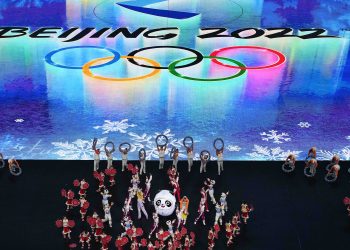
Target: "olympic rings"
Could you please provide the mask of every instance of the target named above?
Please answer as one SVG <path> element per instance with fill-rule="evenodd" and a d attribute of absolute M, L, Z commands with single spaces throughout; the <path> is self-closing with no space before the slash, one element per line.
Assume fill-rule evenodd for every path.
<path fill-rule="evenodd" d="M 226 67 L 240 69 L 264 69 L 276 67 L 282 64 L 286 61 L 286 57 L 280 52 L 275 50 L 262 47 L 258 46 L 234 46 L 230 47 L 227 47 L 219 49 L 211 53 L 210 56 L 214 57 L 218 56 L 218 54 L 224 51 L 235 49 L 253 49 L 271 52 L 272 53 L 278 56 L 278 60 L 274 63 L 270 65 L 260 66 L 247 66 L 241 67 L 230 65 L 224 64 L 215 59 L 212 61 L 215 63 Z"/>
<path fill-rule="evenodd" d="M 115 150 L 115 146 L 113 142 L 111 141 L 107 142 L 106 142 L 104 146 L 105 152 L 113 153 Z M 112 149 L 110 150 L 107 148 L 108 144 L 111 144 Z"/>
<path fill-rule="evenodd" d="M 128 78 L 114 78 L 99 76 L 93 74 L 90 70 L 91 67 L 92 69 L 92 65 L 96 64 L 97 62 L 105 60 L 112 59 L 112 57 L 103 57 L 105 58 L 101 58 L 95 59 L 87 63 L 83 66 L 83 73 L 88 76 L 95 79 L 111 81 L 128 81 L 139 80 L 154 76 L 155 75 L 160 72 L 160 69 L 155 69 L 150 73 L 143 76 L 134 77 Z M 131 58 L 136 59 L 143 60 L 157 67 L 161 65 L 157 62 L 153 60 L 147 58 L 141 57 L 121 56 L 121 58 L 125 59 L 129 59 Z"/>
<path fill-rule="evenodd" d="M 52 56 L 57 53 L 62 51 L 67 50 L 79 48 L 92 48 L 106 50 L 110 52 L 114 55 L 114 57 L 110 57 L 111 60 L 105 63 L 90 67 L 93 68 L 97 68 L 112 64 L 112 63 L 117 62 L 120 58 L 120 53 L 110 48 L 101 47 L 97 46 L 70 46 L 72 47 L 68 47 L 62 48 L 52 51 L 45 56 L 45 61 L 49 64 L 53 66 L 54 66 L 67 69 L 81 69 L 84 67 L 80 66 L 68 66 L 56 63 L 52 60 Z"/>
<path fill-rule="evenodd" d="M 224 149 L 224 142 L 222 138 L 216 138 L 213 143 L 213 146 L 216 150 L 221 151 Z M 221 142 L 222 145 L 221 148 L 219 148 L 216 146 L 217 142 Z"/>
<path fill-rule="evenodd" d="M 112 49 L 98 46 L 73 46 L 71 47 L 62 48 L 52 51 L 45 56 L 45 61 L 49 64 L 53 66 L 69 69 L 82 69 L 83 74 L 94 79 L 117 82 L 121 82 L 139 80 L 145 79 L 153 76 L 159 73 L 161 69 L 168 69 L 170 73 L 177 77 L 189 80 L 204 81 L 219 81 L 231 79 L 238 77 L 244 74 L 247 69 L 264 69 L 276 67 L 284 63 L 286 60 L 285 56 L 280 52 L 272 49 L 256 46 L 234 46 L 222 48 L 211 53 L 210 56 L 204 56 L 198 51 L 189 48 L 178 46 L 155 46 L 147 47 L 135 50 L 129 53 L 128 56 L 121 56 L 120 53 Z M 114 56 L 99 58 L 93 60 L 86 63 L 82 66 L 69 66 L 56 63 L 52 61 L 52 56 L 58 52 L 76 48 L 90 48 L 103 49 L 111 52 Z M 198 78 L 186 76 L 177 72 L 175 69 L 189 67 L 195 65 L 201 62 L 205 58 L 210 59 L 215 63 L 228 68 L 241 69 L 238 73 L 227 77 L 210 79 Z M 270 52 L 278 56 L 278 60 L 273 64 L 261 66 L 247 66 L 233 59 L 216 56 L 221 52 L 234 49 L 252 49 Z M 91 72 L 91 69 L 106 66 L 118 61 L 121 58 L 126 59 L 133 64 L 142 67 L 153 69 L 150 73 L 141 76 L 126 78 L 121 78 L 107 77 L 96 75 Z M 196 57 L 189 57 L 175 61 L 169 64 L 169 66 L 162 66 L 157 62 L 151 59 L 143 57 L 139 57 L 133 56 L 142 51 L 158 48 L 173 48 L 188 51 L 196 55 Z M 192 62 L 181 66 L 177 66 L 181 61 L 193 60 Z M 221 62 L 218 60 L 225 60 L 236 65 L 229 65 Z M 142 64 L 135 61 L 135 59 L 144 60 L 147 64 Z"/>
<path fill-rule="evenodd" d="M 168 141 L 168 137 L 165 135 L 159 134 L 161 135 L 157 135 L 156 139 L 155 139 L 157 147 L 165 147 L 167 145 Z M 165 142 L 161 144 L 159 141 L 163 138 L 164 138 Z"/>
<path fill-rule="evenodd" d="M 124 151 L 124 148 L 127 152 L 127 153 L 129 152 L 131 148 L 131 144 L 127 142 L 124 142 L 120 144 L 119 147 L 119 151 L 122 152 Z"/>
<path fill-rule="evenodd" d="M 227 58 L 219 57 L 208 56 L 204 56 L 204 58 L 214 58 L 223 60 L 231 62 L 236 64 L 240 70 L 239 72 L 231 76 L 222 78 L 205 79 L 201 78 L 196 78 L 185 76 L 179 73 L 175 70 L 177 64 L 183 61 L 191 59 L 194 59 L 194 57 L 190 57 L 182 59 L 172 62 L 169 66 L 169 72 L 174 75 L 178 77 L 190 80 L 205 81 L 218 81 L 232 79 L 240 76 L 244 74 L 246 70 L 245 68 L 244 70 L 245 65 L 235 60 Z"/>
<path fill-rule="evenodd" d="M 139 151 L 139 158 L 140 162 L 141 160 L 145 160 L 146 158 L 146 152 L 144 148 L 141 148 Z"/>
<path fill-rule="evenodd" d="M 183 144 L 186 149 L 191 149 L 192 151 L 193 147 L 194 142 L 192 137 L 190 136 L 186 136 L 183 140 Z M 190 147 L 186 142 L 188 139 L 190 142 Z"/>
<path fill-rule="evenodd" d="M 152 47 L 147 47 L 136 50 L 129 53 L 129 54 L 127 55 L 132 57 L 136 54 L 142 51 L 151 49 L 162 48 L 173 48 L 185 50 L 191 52 L 197 56 L 195 57 L 190 57 L 196 60 L 188 64 L 176 67 L 177 68 L 182 68 L 189 67 L 195 65 L 199 63 L 203 60 L 204 56 L 199 52 L 195 50 L 189 48 L 178 46 L 150 46 Z M 137 63 L 133 58 L 127 60 L 130 60 L 128 61 L 138 66 L 149 68 L 158 69 L 167 69 L 171 66 L 169 65 L 168 67 L 156 66 L 151 66 Z"/>

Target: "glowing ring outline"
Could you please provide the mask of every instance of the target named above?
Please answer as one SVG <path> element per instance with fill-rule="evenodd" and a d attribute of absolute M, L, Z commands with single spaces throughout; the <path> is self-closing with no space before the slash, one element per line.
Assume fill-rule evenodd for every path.
<path fill-rule="evenodd" d="M 95 75 L 92 73 L 90 69 L 92 65 L 100 61 L 111 59 L 113 57 L 105 57 L 101 58 L 95 59 L 85 64 L 84 65 L 82 69 L 83 73 L 88 76 L 95 79 L 109 81 L 129 81 L 145 79 L 153 76 L 159 73 L 161 69 L 155 69 L 151 72 L 145 75 L 136 77 L 126 78 L 116 78 L 106 77 Z M 157 62 L 148 58 L 140 57 L 122 56 L 119 58 L 125 59 L 132 58 L 136 59 L 143 60 L 157 67 L 161 65 Z"/>
<path fill-rule="evenodd" d="M 169 141 L 167 136 L 163 134 L 158 134 L 160 135 L 157 135 L 156 139 L 155 139 L 157 147 L 163 147 L 167 146 L 168 142 Z M 160 144 L 158 143 L 158 139 L 162 138 L 160 137 L 164 137 L 164 138 L 166 142 L 164 144 Z"/>
<path fill-rule="evenodd" d="M 224 148 L 224 142 L 222 138 L 216 138 L 213 143 L 213 146 L 215 150 L 222 151 Z M 216 143 L 217 142 L 220 141 L 222 143 L 222 147 L 221 148 L 217 148 Z"/>
<path fill-rule="evenodd" d="M 190 136 L 186 136 L 185 138 L 184 136 L 183 143 L 183 144 L 186 149 L 191 149 L 192 151 L 193 147 L 194 141 L 192 137 Z M 190 145 L 192 146 L 188 146 L 186 143 L 186 140 L 189 139 L 190 141 Z"/>
<path fill-rule="evenodd" d="M 123 150 L 123 145 L 126 149 L 127 153 L 131 150 L 131 144 L 127 142 L 122 142 L 119 146 L 119 151 L 122 152 Z M 125 144 L 126 146 L 127 147 L 124 146 Z"/>
<path fill-rule="evenodd" d="M 161 48 L 172 48 L 179 49 L 183 50 L 188 51 L 196 55 L 198 57 L 192 57 L 196 59 L 195 60 L 189 64 L 176 67 L 177 68 L 183 68 L 192 66 L 197 64 L 201 62 L 205 57 L 199 52 L 193 49 L 188 48 L 179 46 L 149 46 L 151 47 L 147 47 L 135 50 L 129 53 L 128 56 L 136 56 L 134 55 L 145 50 Z M 135 65 L 148 68 L 164 69 L 168 69 L 170 67 L 170 63 L 166 68 L 166 66 L 152 67 L 154 66 L 145 65 L 137 63 L 136 61 L 132 59 L 128 59 L 128 61 Z"/>
<path fill-rule="evenodd" d="M 90 48 L 101 49 L 106 50 L 110 52 L 115 56 L 110 58 L 113 59 L 105 63 L 98 65 L 90 67 L 93 68 L 97 68 L 112 64 L 112 63 L 117 62 L 120 58 L 121 57 L 120 53 L 113 49 L 104 47 L 96 46 L 72 46 L 70 47 L 66 47 L 51 51 L 45 57 L 45 62 L 53 66 L 68 69 L 81 69 L 84 67 L 82 66 L 68 66 L 56 63 L 52 60 L 52 56 L 57 53 L 62 51 L 71 49 L 80 48 Z"/>
<path fill-rule="evenodd" d="M 107 152 L 107 151 L 111 153 L 113 153 L 115 150 L 115 144 L 111 141 L 107 141 L 109 142 L 106 142 L 104 146 L 105 152 Z M 109 144 L 113 145 L 112 146 L 112 149 L 110 150 L 109 151 L 107 147 Z"/>
<path fill-rule="evenodd" d="M 241 66 L 237 68 L 241 70 L 240 71 L 232 76 L 220 78 L 209 78 L 211 79 L 196 78 L 185 76 L 179 73 L 174 69 L 176 69 L 175 65 L 185 60 L 193 59 L 195 57 L 190 57 L 182 59 L 172 62 L 169 66 L 169 72 L 174 75 L 181 78 L 189 80 L 204 81 L 218 81 L 227 80 L 231 79 L 236 78 L 242 75 L 246 72 L 246 69 L 244 69 L 245 65 L 235 60 L 229 58 L 219 57 L 208 56 L 204 56 L 204 58 L 211 59 L 215 58 L 218 59 L 229 61 L 229 62 L 234 63 L 239 66 Z"/>
<path fill-rule="evenodd" d="M 279 51 L 263 47 L 257 46 L 229 46 L 231 47 L 227 47 L 216 50 L 211 53 L 210 56 L 216 57 L 218 54 L 224 51 L 235 49 L 254 49 L 266 51 L 270 52 L 278 56 L 278 61 L 270 65 L 262 66 L 254 66 L 248 67 L 250 66 L 244 66 L 244 68 L 236 66 L 224 64 L 215 59 L 211 60 L 215 63 L 226 67 L 238 69 L 266 69 L 276 67 L 282 64 L 286 61 L 286 57 L 280 52 Z"/>
<path fill-rule="evenodd" d="M 15 176 L 18 176 L 22 174 L 22 171 L 21 167 L 20 167 L 15 164 L 14 164 L 10 166 L 10 173 Z M 15 171 L 16 170 L 18 171 Z"/>

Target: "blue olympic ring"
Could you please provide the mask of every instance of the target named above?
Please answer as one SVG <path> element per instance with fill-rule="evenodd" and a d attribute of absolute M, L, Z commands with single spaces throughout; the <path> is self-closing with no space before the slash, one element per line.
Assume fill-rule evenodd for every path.
<path fill-rule="evenodd" d="M 71 49 L 80 48 L 90 48 L 101 49 L 106 50 L 110 52 L 114 55 L 114 58 L 111 60 L 105 63 L 93 66 L 90 67 L 93 68 L 97 68 L 112 64 L 120 59 L 121 56 L 120 53 L 110 48 L 108 48 L 97 46 L 70 46 L 72 47 L 68 47 L 62 48 L 52 51 L 45 56 L 45 61 L 49 64 L 53 66 L 54 66 L 67 69 L 81 69 L 84 67 L 82 66 L 69 66 L 56 63 L 52 60 L 52 56 L 57 53 L 62 51 Z"/>

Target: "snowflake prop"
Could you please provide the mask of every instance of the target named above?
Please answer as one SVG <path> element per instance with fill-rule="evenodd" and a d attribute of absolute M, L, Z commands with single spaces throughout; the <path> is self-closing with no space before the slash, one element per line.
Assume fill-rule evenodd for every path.
<path fill-rule="evenodd" d="M 70 143 L 68 141 L 64 142 L 52 142 L 52 145 L 56 146 L 55 147 L 55 151 L 54 149 L 53 153 L 58 155 L 63 159 L 85 160 L 89 160 L 92 158 L 93 152 L 92 148 L 93 140 L 89 140 L 77 139 L 77 140 Z M 106 137 L 98 139 L 97 148 L 102 148 L 102 147 L 106 142 Z"/>
<path fill-rule="evenodd" d="M 279 147 L 273 148 L 266 147 L 257 145 L 254 145 L 254 148 L 251 153 L 246 153 L 255 160 L 284 160 L 289 156 L 287 155 L 293 154 L 297 157 L 303 151 L 291 151 L 289 150 L 285 151 Z"/>
<path fill-rule="evenodd" d="M 101 126 L 95 126 L 94 129 L 102 129 L 103 131 L 102 135 L 103 134 L 107 134 L 113 132 L 127 133 L 127 129 L 130 127 L 134 127 L 137 125 L 133 124 L 128 124 L 128 119 L 124 119 L 120 121 L 115 121 L 105 120 L 103 125 Z"/>
<path fill-rule="evenodd" d="M 334 155 L 338 155 L 339 156 L 341 160 L 350 160 L 350 146 L 347 146 L 342 149 L 337 151 L 319 150 L 317 155 L 318 159 L 323 160 L 331 160 Z"/>
<path fill-rule="evenodd" d="M 287 137 L 289 136 L 288 133 L 282 133 L 278 134 L 278 131 L 274 130 L 271 130 L 267 132 L 269 133 L 264 132 L 259 134 L 262 136 L 262 140 L 265 141 L 272 141 L 274 143 L 280 144 L 284 142 L 291 141 L 291 138 Z"/>
<path fill-rule="evenodd" d="M 231 152 L 239 152 L 241 149 L 239 146 L 230 144 L 230 145 L 227 146 L 226 149 Z"/>

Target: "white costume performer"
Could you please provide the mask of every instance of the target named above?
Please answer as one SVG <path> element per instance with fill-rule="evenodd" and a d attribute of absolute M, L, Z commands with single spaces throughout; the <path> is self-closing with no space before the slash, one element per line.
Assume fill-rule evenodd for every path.
<path fill-rule="evenodd" d="M 127 168 L 128 152 L 125 148 L 124 151 L 121 152 L 122 156 L 122 171 L 126 170 L 124 169 Z"/>
<path fill-rule="evenodd" d="M 145 175 L 146 171 L 146 161 L 145 157 L 143 153 L 141 153 L 141 155 L 139 159 L 140 163 L 140 172 L 141 176 L 143 172 Z"/>
<path fill-rule="evenodd" d="M 218 204 L 216 204 L 215 209 L 215 224 L 219 224 L 218 223 L 221 225 L 222 225 L 222 221 L 223 211 L 222 207 Z"/>
<path fill-rule="evenodd" d="M 150 239 L 152 235 L 158 227 L 159 225 L 159 217 L 157 213 L 153 213 L 153 225 L 151 231 L 149 235 L 149 237 Z"/>
<path fill-rule="evenodd" d="M 226 202 L 227 195 L 230 193 L 228 192 L 226 193 L 222 193 L 220 199 L 220 207 L 221 205 L 223 215 L 228 211 L 227 200 Z"/>
<path fill-rule="evenodd" d="M 200 155 L 201 164 L 200 169 L 200 173 L 204 172 L 202 171 L 206 172 L 206 165 L 208 161 L 208 156 L 204 156 Z"/>
<path fill-rule="evenodd" d="M 104 191 L 105 192 L 101 192 L 102 198 L 102 204 L 103 206 L 108 205 L 109 205 L 109 203 L 108 198 L 112 197 L 112 196 L 106 188 Z"/>
<path fill-rule="evenodd" d="M 208 178 L 205 184 L 206 184 L 208 188 L 208 192 L 210 197 L 213 204 L 216 204 L 216 201 L 214 195 L 214 190 L 213 186 L 215 185 L 215 180 L 212 180 Z"/>
<path fill-rule="evenodd" d="M 193 167 L 193 153 L 192 149 L 190 149 L 187 151 L 188 165 L 188 172 L 192 171 L 191 170 L 192 165 Z"/>
<path fill-rule="evenodd" d="M 162 148 L 158 148 L 159 154 L 159 169 L 163 169 L 164 165 L 165 151 L 166 150 Z"/>
<path fill-rule="evenodd" d="M 170 234 L 172 238 L 174 238 L 173 223 L 171 220 L 168 220 L 166 223 L 168 227 L 168 231 Z"/>
<path fill-rule="evenodd" d="M 105 216 L 103 220 L 103 222 L 109 221 L 107 222 L 109 222 L 109 226 L 112 227 L 112 219 L 110 209 L 112 205 L 110 206 L 109 204 L 105 204 L 107 205 L 104 205 L 104 210 Z"/>
<path fill-rule="evenodd" d="M 107 169 L 111 168 L 113 165 L 113 158 L 112 153 L 105 154 L 107 155 Z"/>
<path fill-rule="evenodd" d="M 150 200 L 150 192 L 151 186 L 152 176 L 151 174 L 149 178 L 147 177 L 146 176 L 145 185 L 144 197 L 145 199 L 147 198 L 149 202 Z"/>
<path fill-rule="evenodd" d="M 94 171 L 97 171 L 99 169 L 100 157 L 100 150 L 98 149 L 96 150 L 94 150 Z"/>
<path fill-rule="evenodd" d="M 217 155 L 217 160 L 218 170 L 218 174 L 219 176 L 224 169 L 223 168 L 223 152 L 221 151 L 219 151 Z"/>

